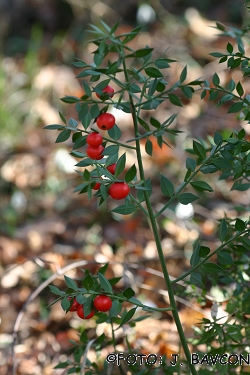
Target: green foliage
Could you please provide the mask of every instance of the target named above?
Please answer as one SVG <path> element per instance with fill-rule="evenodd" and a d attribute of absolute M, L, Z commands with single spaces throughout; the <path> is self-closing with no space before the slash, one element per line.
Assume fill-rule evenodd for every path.
<path fill-rule="evenodd" d="M 214 287 L 221 286 L 223 293 L 232 299 L 227 308 L 231 315 L 235 312 L 237 320 L 233 323 L 228 319 L 225 323 L 221 323 L 215 312 L 212 320 L 204 319 L 196 332 L 198 337 L 193 340 L 194 345 L 203 345 L 209 355 L 222 355 L 222 352 L 240 352 L 242 342 L 247 345 L 247 335 L 243 333 L 245 312 L 250 311 L 247 269 L 249 262 L 249 211 L 247 207 L 241 207 L 241 216 L 217 218 L 217 239 L 213 245 L 201 238 L 194 241 L 192 254 L 190 258 L 190 269 L 171 282 L 169 276 L 162 249 L 156 219 L 161 213 L 179 202 L 182 205 L 194 205 L 198 199 L 203 199 L 216 190 L 216 184 L 210 184 L 207 175 L 214 174 L 220 180 L 227 180 L 231 185 L 231 189 L 228 193 L 240 191 L 245 192 L 250 188 L 250 143 L 244 130 L 239 131 L 233 130 L 231 134 L 226 136 L 217 132 L 206 139 L 193 139 L 191 147 L 186 150 L 192 157 L 187 156 L 183 181 L 176 189 L 170 178 L 160 173 L 160 191 L 162 195 L 162 207 L 157 212 L 153 210 L 151 200 L 152 188 L 150 178 L 145 178 L 141 149 L 143 145 L 148 156 L 154 156 L 154 137 L 159 147 L 168 144 L 169 137 L 177 136 L 180 131 L 170 128 L 178 114 L 173 114 L 162 123 L 157 117 L 157 109 L 167 100 L 169 106 L 180 107 L 184 105 L 183 95 L 191 101 L 195 91 L 201 91 L 201 99 L 208 98 L 215 101 L 218 106 L 227 106 L 227 113 L 238 114 L 239 118 L 250 123 L 250 97 L 244 88 L 244 78 L 250 76 L 249 59 L 245 54 L 244 38 L 248 35 L 248 28 L 239 29 L 216 24 L 223 36 L 235 39 L 235 43 L 228 42 L 225 51 L 211 53 L 221 64 L 226 62 L 229 70 L 240 69 L 243 79 L 237 82 L 231 78 L 224 88 L 219 74 L 215 73 L 211 77 L 212 85 L 206 80 L 197 79 L 187 83 L 188 71 L 186 65 L 181 71 L 178 81 L 171 86 L 165 79 L 165 69 L 169 69 L 174 61 L 164 54 L 153 61 L 154 49 L 147 46 L 134 50 L 127 44 L 140 33 L 141 27 L 136 28 L 129 33 L 116 35 L 118 23 L 111 28 L 102 21 L 100 26 L 91 25 L 91 32 L 96 36 L 93 42 L 97 48 L 94 52 L 93 63 L 89 64 L 78 59 L 75 65 L 83 70 L 76 77 L 83 79 L 83 86 L 85 93 L 80 99 L 73 96 L 68 96 L 61 99 L 65 103 L 75 105 L 78 116 L 77 120 L 72 118 L 68 120 L 60 113 L 63 124 L 46 125 L 46 129 L 59 131 L 56 142 L 68 141 L 72 132 L 73 154 L 81 159 L 75 166 L 85 167 L 85 171 L 79 173 L 83 181 L 75 190 L 81 194 L 87 193 L 88 199 L 96 199 L 99 205 L 108 200 L 110 185 L 116 182 L 126 182 L 130 188 L 130 194 L 110 212 L 122 215 L 132 215 L 138 209 L 147 216 L 157 245 L 157 249 L 171 303 L 169 308 L 163 309 L 147 306 L 139 301 L 131 287 L 119 292 L 114 288 L 116 281 L 105 278 L 106 268 L 101 268 L 97 275 L 92 275 L 88 272 L 82 280 L 82 288 L 73 280 L 65 276 L 66 292 L 60 291 L 56 286 L 50 286 L 51 291 L 58 296 L 63 310 L 68 311 L 72 304 L 68 297 L 76 297 L 78 302 L 84 304 L 84 315 L 91 313 L 93 300 L 97 294 L 103 293 L 112 299 L 112 306 L 109 313 L 101 312 L 96 313 L 96 325 L 105 322 L 110 323 L 114 334 L 113 324 L 133 326 L 136 322 L 148 316 L 136 316 L 139 309 L 149 312 L 168 310 L 174 310 L 173 316 L 187 360 L 187 369 L 182 369 L 183 373 L 197 375 L 196 369 L 190 361 L 190 354 L 182 327 L 179 320 L 172 284 L 185 280 L 192 289 L 192 294 L 188 288 L 184 292 L 185 298 L 197 296 L 198 301 L 205 303 L 205 296 L 196 288 L 203 288 L 210 282 Z M 101 114 L 108 112 L 111 106 L 131 115 L 134 127 L 134 134 L 132 139 L 120 142 L 124 133 L 117 123 L 106 132 L 103 138 L 104 151 L 99 159 L 91 159 L 86 155 L 86 137 L 95 127 L 96 118 Z M 213 363 L 206 368 L 199 368 L 199 374 L 206 375 L 211 373 L 236 374 L 235 367 L 223 366 L 219 363 Z M 135 163 L 126 169 L 126 150 L 134 151 Z M 80 371 L 80 359 L 83 354 L 76 348 L 78 359 L 68 372 Z M 115 93 L 107 93 L 105 88 L 113 83 L 118 87 Z M 116 54 L 117 61 L 111 63 L 107 58 L 110 53 Z M 116 162 L 116 167 L 114 175 L 108 171 L 107 167 Z M 92 190 L 97 181 L 101 184 L 99 190 L 93 194 Z M 61 363 L 58 368 L 65 368 L 72 363 L 67 361 Z M 124 302 L 135 305 L 129 310 L 123 307 Z M 93 373 L 96 364 L 92 364 L 89 374 Z M 171 373 L 168 367 L 164 367 L 164 373 Z M 142 369 L 138 374 L 146 374 L 147 370 Z M 144 116 L 144 111 L 150 111 L 149 116 Z M 193 189 L 200 195 L 192 194 Z M 205 356 L 203 364 L 208 364 Z M 83 345 L 87 347 L 87 338 Z M 228 286 L 235 285 L 233 289 Z"/>

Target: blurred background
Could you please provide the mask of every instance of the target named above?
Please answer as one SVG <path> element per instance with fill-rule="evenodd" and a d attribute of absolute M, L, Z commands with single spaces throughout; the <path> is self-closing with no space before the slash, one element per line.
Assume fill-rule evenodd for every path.
<path fill-rule="evenodd" d="M 135 40 L 134 48 L 155 47 L 154 56 L 158 56 L 169 48 L 167 57 L 179 60 L 166 73 L 168 82 L 176 82 L 184 66 L 188 64 L 188 80 L 203 77 L 210 80 L 216 70 L 223 85 L 232 77 L 237 80 L 242 79 L 237 71 L 229 73 L 210 56 L 211 52 L 225 50 L 228 40 L 219 36 L 213 27 L 216 21 L 238 27 L 248 22 L 249 17 L 241 0 L 227 0 L 220 2 L 213 0 L 151 0 L 146 1 L 130 0 L 125 1 L 67 0 L 0 0 L 0 198 L 0 273 L 2 284 L 0 296 L 1 321 L 0 344 L 0 375 L 12 373 L 11 351 L 13 325 L 18 313 L 31 293 L 60 268 L 80 260 L 90 262 L 86 267 L 95 272 L 97 267 L 93 262 L 116 262 L 109 271 L 108 276 L 119 276 L 124 271 L 119 263 L 138 264 L 159 269 L 155 245 L 145 219 L 139 213 L 123 217 L 112 215 L 109 211 L 115 204 L 110 201 L 98 209 L 94 198 L 89 202 L 86 197 L 72 192 L 79 182 L 79 177 L 75 170 L 76 159 L 69 155 L 71 141 L 55 145 L 56 131 L 47 131 L 42 128 L 51 123 L 61 123 L 58 109 L 68 118 L 76 115 L 73 106 L 63 104 L 59 99 L 66 95 L 81 96 L 81 83 L 74 78 L 78 72 L 71 63 L 77 57 L 89 62 L 92 58 L 93 45 L 85 43 L 92 37 L 87 31 L 90 23 L 99 25 L 101 19 L 111 26 L 120 19 L 119 33 L 128 32 L 139 24 L 143 24 L 142 34 Z M 71 314 L 65 316 L 58 303 L 49 309 L 45 307 L 55 299 L 47 287 L 31 299 L 25 309 L 16 344 L 17 374 L 61 374 L 63 370 L 52 370 L 69 346 L 69 339 L 78 339 L 76 329 L 83 323 Z M 230 135 L 232 128 L 239 129 L 243 126 L 249 135 L 249 129 L 232 115 L 225 116 L 227 110 L 226 106 L 218 108 L 212 102 L 200 101 L 198 93 L 191 102 L 183 97 L 185 106 L 180 111 L 166 103 L 157 110 L 157 118 L 162 121 L 178 110 L 180 115 L 172 126 L 184 132 L 176 139 L 169 138 L 172 149 L 165 147 L 161 150 L 153 140 L 153 158 L 144 155 L 146 173 L 152 180 L 154 192 L 152 199 L 155 209 L 162 205 L 158 178 L 160 170 L 177 185 L 183 180 L 186 155 L 183 148 L 190 144 L 192 137 L 205 137 L 217 130 Z M 214 247 L 215 220 L 231 210 L 235 202 L 245 204 L 247 198 L 245 192 L 230 194 L 225 181 L 215 182 L 211 176 L 209 183 L 217 189 L 211 198 L 200 200 L 186 211 L 181 207 L 175 205 L 160 217 L 159 224 L 165 253 L 171 275 L 176 277 L 188 267 L 193 241 L 201 235 L 210 246 Z M 128 282 L 138 289 L 141 298 L 155 304 L 160 307 L 166 303 L 159 291 L 154 293 L 138 288 L 139 283 L 145 283 L 152 288 L 164 288 L 164 282 L 149 272 L 130 270 Z M 132 133 L 131 116 L 115 114 L 125 140 Z M 159 334 L 158 344 L 163 354 L 173 349 L 166 337 L 162 337 L 162 328 L 157 325 L 158 315 L 152 329 Z M 180 304 L 187 332 L 194 322 L 187 319 L 187 306 Z M 145 326 L 139 335 L 144 336 L 145 346 L 153 350 L 153 342 L 145 331 Z M 67 274 L 73 278 L 82 276 L 82 271 L 73 266 Z M 171 318 L 162 314 L 161 318 L 166 320 L 167 327 L 171 330 Z M 133 164 L 135 156 L 128 154 L 128 168 Z M 58 277 L 54 282 L 58 287 L 63 287 L 62 277 Z"/>

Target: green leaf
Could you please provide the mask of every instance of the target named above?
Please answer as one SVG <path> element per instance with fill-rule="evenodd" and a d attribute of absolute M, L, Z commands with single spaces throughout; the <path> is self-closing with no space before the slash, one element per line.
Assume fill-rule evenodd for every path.
<path fill-rule="evenodd" d="M 235 96 L 231 94 L 227 94 L 223 96 L 220 100 L 221 103 L 225 103 L 224 102 L 232 100 L 234 97 Z"/>
<path fill-rule="evenodd" d="M 139 26 L 138 26 L 132 30 L 128 33 L 122 34 L 122 36 L 125 36 L 124 40 L 121 42 L 124 44 L 126 44 L 132 40 L 139 34 L 141 29 L 143 26 L 141 25 Z"/>
<path fill-rule="evenodd" d="M 198 199 L 199 198 L 195 195 L 191 193 L 184 193 L 180 195 L 177 198 L 180 203 L 184 205 L 186 205 Z"/>
<path fill-rule="evenodd" d="M 98 272 L 99 272 L 104 275 L 105 275 L 106 272 L 108 268 L 109 264 L 110 263 L 106 263 L 106 264 L 99 268 Z"/>
<path fill-rule="evenodd" d="M 220 142 L 224 141 L 223 140 L 223 138 L 220 133 L 216 132 L 215 131 L 214 137 L 214 141 L 217 146 Z"/>
<path fill-rule="evenodd" d="M 227 51 L 231 54 L 233 52 L 233 48 L 232 44 L 228 42 L 227 47 Z"/>
<path fill-rule="evenodd" d="M 191 182 L 192 187 L 198 191 L 203 192 L 203 191 L 207 191 L 212 192 L 213 190 L 211 186 L 207 183 L 203 181 L 194 181 L 196 182 Z"/>
<path fill-rule="evenodd" d="M 202 157 L 200 158 L 205 159 L 206 157 L 206 151 L 204 147 L 204 146 L 199 143 L 195 141 L 193 141 L 193 150 L 197 156 Z"/>
<path fill-rule="evenodd" d="M 84 316 L 86 316 L 90 314 L 93 308 L 92 306 L 93 304 L 93 297 L 91 296 L 87 298 L 86 299 L 86 300 L 83 306 L 84 314 Z"/>
<path fill-rule="evenodd" d="M 77 128 L 78 124 L 78 120 L 77 122 L 74 118 L 70 118 L 68 122 L 69 125 L 74 128 Z"/>
<path fill-rule="evenodd" d="M 64 102 L 64 103 L 73 104 L 78 102 L 81 100 L 77 97 L 73 96 L 67 96 L 60 99 L 60 100 Z"/>
<path fill-rule="evenodd" d="M 115 176 L 117 176 L 124 170 L 126 162 L 126 153 L 124 153 L 118 160 L 116 164 Z"/>
<path fill-rule="evenodd" d="M 61 130 L 65 128 L 65 127 L 64 125 L 54 124 L 50 124 L 52 125 L 48 125 L 44 127 L 44 129 L 53 130 Z"/>
<path fill-rule="evenodd" d="M 170 67 L 169 63 L 174 62 L 176 62 L 176 60 L 174 60 L 163 58 L 161 58 L 154 61 L 155 66 L 159 69 L 163 69 L 168 68 Z"/>
<path fill-rule="evenodd" d="M 160 187 L 162 192 L 165 196 L 172 197 L 174 194 L 174 187 L 171 181 L 165 177 L 165 176 L 161 174 L 160 177 Z"/>
<path fill-rule="evenodd" d="M 122 293 L 124 297 L 128 299 L 135 296 L 135 293 L 132 288 L 129 287 Z"/>
<path fill-rule="evenodd" d="M 180 82 L 182 83 L 186 80 L 187 74 L 187 66 L 185 66 L 180 75 Z"/>
<path fill-rule="evenodd" d="M 236 190 L 241 191 L 245 191 L 249 189 L 250 188 L 250 184 L 248 183 L 241 183 L 241 181 L 236 181 L 231 188 L 231 191 Z"/>
<path fill-rule="evenodd" d="M 136 311 L 137 307 L 136 307 L 134 308 L 133 308 L 127 312 L 125 316 L 123 318 L 121 322 L 119 327 L 118 328 L 124 325 L 125 324 L 132 318 Z"/>
<path fill-rule="evenodd" d="M 240 97 L 244 94 L 244 90 L 240 82 L 238 82 L 238 84 L 236 86 L 236 90 L 240 96 Z"/>
<path fill-rule="evenodd" d="M 89 111 L 85 116 L 80 119 L 85 130 L 86 129 L 89 127 L 91 121 L 91 117 Z"/>
<path fill-rule="evenodd" d="M 68 130 L 64 130 L 61 132 L 60 133 L 56 139 L 55 143 L 58 143 L 66 141 L 70 136 L 71 135 L 71 131 L 67 129 Z"/>
<path fill-rule="evenodd" d="M 187 98 L 192 99 L 193 92 L 194 92 L 193 88 L 186 86 L 185 86 L 181 87 L 181 88 L 184 94 Z"/>
<path fill-rule="evenodd" d="M 238 112 L 242 110 L 243 106 L 244 103 L 242 102 L 239 102 L 232 104 L 228 110 L 228 113 L 234 113 Z"/>
<path fill-rule="evenodd" d="M 152 142 L 148 139 L 147 138 L 145 145 L 145 150 L 148 155 L 152 156 L 153 151 L 153 147 Z"/>
<path fill-rule="evenodd" d="M 157 85 L 158 81 L 158 79 L 156 78 L 153 80 L 152 80 L 149 86 L 148 93 L 149 96 L 152 97 L 156 90 Z"/>
<path fill-rule="evenodd" d="M 113 294 L 113 292 L 112 287 L 110 283 L 105 277 L 105 276 L 98 272 L 98 277 L 102 288 L 107 292 L 111 294 Z"/>
<path fill-rule="evenodd" d="M 136 211 L 137 207 L 135 205 L 131 204 L 123 204 L 125 205 L 121 205 L 110 211 L 112 212 L 124 215 L 128 215 Z"/>
<path fill-rule="evenodd" d="M 95 104 L 91 106 L 90 109 L 90 115 L 92 119 L 96 119 L 99 116 L 100 112 L 98 105 L 99 104 Z"/>
<path fill-rule="evenodd" d="M 88 290 L 90 290 L 94 284 L 94 280 L 92 276 L 89 274 L 87 274 L 84 278 L 82 282 L 83 287 L 87 289 Z"/>
<path fill-rule="evenodd" d="M 128 171 L 126 172 L 125 177 L 125 181 L 128 183 L 132 181 L 135 177 L 137 173 L 137 170 L 135 165 L 136 164 L 132 165 Z"/>
<path fill-rule="evenodd" d="M 70 299 L 69 301 L 68 297 L 64 297 L 61 301 L 61 306 L 64 311 L 67 311 L 70 307 Z"/>
<path fill-rule="evenodd" d="M 248 237 L 244 236 L 239 238 L 241 239 L 239 240 L 241 240 L 243 246 L 249 251 L 250 249 L 250 239 Z"/>
<path fill-rule="evenodd" d="M 236 218 L 235 227 L 237 231 L 241 232 L 245 230 L 246 224 L 244 221 L 238 218 Z"/>
<path fill-rule="evenodd" d="M 234 91 L 234 90 L 236 86 L 235 82 L 232 78 L 229 82 L 228 87 L 228 89 L 230 92 Z"/>
<path fill-rule="evenodd" d="M 218 262 L 223 265 L 230 265 L 234 264 L 234 262 L 231 256 L 228 252 L 224 252 L 223 251 L 219 252 L 217 256 L 218 258 Z"/>
<path fill-rule="evenodd" d="M 209 101 L 217 99 L 218 95 L 218 91 L 216 90 L 211 90 L 209 97 Z"/>
<path fill-rule="evenodd" d="M 82 81 L 83 86 L 85 94 L 89 97 L 91 98 L 92 94 L 92 92 L 88 84 L 84 81 Z"/>
<path fill-rule="evenodd" d="M 217 58 L 224 57 L 224 54 L 223 53 L 215 52 L 213 53 L 208 54 L 210 55 Z"/>
<path fill-rule="evenodd" d="M 186 167 L 187 169 L 192 171 L 193 172 L 194 172 L 196 168 L 196 164 L 197 165 L 195 160 L 191 158 L 188 157 L 186 160 Z"/>
<path fill-rule="evenodd" d="M 203 258 L 205 258 L 210 252 L 210 248 L 206 246 L 200 246 L 199 251 L 199 256 Z"/>
<path fill-rule="evenodd" d="M 159 128 L 161 127 L 161 125 L 159 121 L 153 117 L 151 115 L 150 120 L 150 122 L 154 127 Z"/>
<path fill-rule="evenodd" d="M 174 94 L 169 94 L 168 97 L 170 101 L 173 105 L 182 107 L 183 106 L 178 96 Z"/>
<path fill-rule="evenodd" d="M 141 307 L 145 306 L 139 301 L 141 300 L 136 299 L 138 298 L 132 297 L 130 299 L 129 297 L 129 302 L 133 304 L 135 304 Z"/>
<path fill-rule="evenodd" d="M 71 363 L 68 361 L 64 361 L 66 362 L 61 362 L 57 365 L 54 367 L 52 368 L 55 369 L 60 369 L 68 367 Z"/>
<path fill-rule="evenodd" d="M 136 85 L 138 84 L 132 83 L 129 88 L 129 91 L 133 93 L 140 93 L 141 91 L 141 90 L 140 86 Z"/>
<path fill-rule="evenodd" d="M 109 313 L 110 317 L 117 317 L 120 313 L 122 309 L 122 305 L 118 300 L 114 300 L 112 304 L 112 306 L 110 310 L 109 309 Z"/>
<path fill-rule="evenodd" d="M 200 249 L 200 243 L 197 241 L 196 240 L 193 246 L 194 250 L 192 254 L 190 259 L 190 263 L 191 267 L 193 267 L 197 265 L 199 263 L 200 259 L 199 251 Z"/>
<path fill-rule="evenodd" d="M 146 47 L 148 48 L 145 48 L 137 50 L 134 52 L 125 56 L 127 58 L 134 57 L 139 58 L 144 57 L 150 54 L 153 50 L 153 48 Z"/>
<path fill-rule="evenodd" d="M 227 229 L 228 231 L 227 223 L 225 219 L 222 219 L 222 220 L 219 227 L 219 237 L 222 243 L 223 241 L 224 243 L 225 237 L 226 239 Z"/>
<path fill-rule="evenodd" d="M 76 301 L 80 304 L 85 304 L 87 300 L 87 299 L 84 295 L 80 294 L 79 293 L 76 297 Z"/>
<path fill-rule="evenodd" d="M 202 284 L 202 276 L 198 273 L 193 272 L 190 277 L 190 283 L 195 285 L 199 285 Z"/>
<path fill-rule="evenodd" d="M 215 86 L 219 86 L 220 82 L 220 79 L 217 73 L 216 72 L 213 76 L 212 81 L 214 85 Z"/>
<path fill-rule="evenodd" d="M 142 118 L 138 117 L 138 122 L 148 131 L 150 131 L 150 127 L 148 125 Z"/>
<path fill-rule="evenodd" d="M 162 73 L 156 68 L 152 67 L 147 67 L 149 68 L 145 68 L 145 73 L 150 77 L 155 78 L 159 78 L 163 77 Z"/>
<path fill-rule="evenodd" d="M 73 279 L 70 278 L 65 275 L 64 277 L 66 285 L 70 288 L 74 290 L 78 290 L 78 287 L 76 283 Z"/>
<path fill-rule="evenodd" d="M 86 136 L 81 136 L 81 137 L 77 139 L 74 143 L 73 150 L 78 149 L 82 147 L 86 144 Z"/>
<path fill-rule="evenodd" d="M 119 127 L 115 124 L 112 128 L 108 130 L 108 135 L 113 139 L 117 141 L 121 136 L 121 131 Z"/>
<path fill-rule="evenodd" d="M 52 293 L 57 295 L 61 296 L 65 294 L 64 292 L 60 291 L 60 289 L 52 285 L 49 285 L 49 287 Z"/>
<path fill-rule="evenodd" d="M 117 154 L 119 151 L 119 145 L 113 145 L 106 147 L 102 153 L 102 155 L 110 155 Z"/>
<path fill-rule="evenodd" d="M 216 274 L 220 271 L 224 271 L 224 269 L 218 265 L 210 262 L 208 262 L 206 263 L 201 266 L 204 272 L 207 273 Z"/>
<path fill-rule="evenodd" d="M 121 110 L 126 113 L 131 113 L 131 111 L 130 102 L 126 101 L 128 102 L 123 102 L 115 104 L 114 107 Z"/>

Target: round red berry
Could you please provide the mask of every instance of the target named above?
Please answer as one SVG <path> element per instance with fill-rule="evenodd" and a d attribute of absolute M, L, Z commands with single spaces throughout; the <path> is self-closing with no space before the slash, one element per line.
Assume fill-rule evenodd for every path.
<path fill-rule="evenodd" d="M 77 308 L 79 305 L 79 304 L 76 299 L 75 297 L 73 300 L 73 301 L 72 305 L 69 310 L 70 311 L 72 312 L 77 310 Z M 67 299 L 71 301 L 71 298 L 70 297 Z"/>
<path fill-rule="evenodd" d="M 115 174 L 116 164 L 116 163 L 113 164 L 107 167 L 107 169 L 110 173 L 114 175 Z"/>
<path fill-rule="evenodd" d="M 89 136 L 86 137 L 86 141 L 88 145 L 95 147 L 96 147 L 102 144 L 103 140 L 103 138 L 100 133 L 95 132 L 93 132 L 87 135 Z"/>
<path fill-rule="evenodd" d="M 99 160 L 103 158 L 103 156 L 101 155 L 104 149 L 105 148 L 101 145 L 100 145 L 96 147 L 90 146 L 88 146 L 86 150 L 86 153 L 90 158 L 95 160 Z"/>
<path fill-rule="evenodd" d="M 89 318 L 93 317 L 94 313 L 95 313 L 94 309 L 92 310 L 90 314 L 88 314 L 85 318 L 84 313 L 84 309 L 83 305 L 79 305 L 77 308 L 77 314 L 80 318 L 85 319 L 91 319 Z"/>
<path fill-rule="evenodd" d="M 130 188 L 128 184 L 125 182 L 115 182 L 109 187 L 108 192 L 108 193 L 113 199 L 118 200 L 125 198 L 129 193 L 130 192 Z"/>
<path fill-rule="evenodd" d="M 114 88 L 112 86 L 108 85 L 103 89 L 102 90 L 103 93 L 107 93 L 109 97 L 110 97 L 112 98 L 114 94 Z M 100 97 L 100 96 L 97 92 L 96 95 L 99 99 Z"/>
<path fill-rule="evenodd" d="M 99 311 L 104 312 L 109 311 L 112 306 L 112 301 L 108 296 L 104 295 L 98 295 L 94 300 L 94 307 Z"/>
<path fill-rule="evenodd" d="M 104 113 L 99 116 L 98 117 L 96 121 L 98 127 L 103 130 L 108 130 L 112 128 L 115 124 L 115 118 L 112 114 L 108 113 Z"/>

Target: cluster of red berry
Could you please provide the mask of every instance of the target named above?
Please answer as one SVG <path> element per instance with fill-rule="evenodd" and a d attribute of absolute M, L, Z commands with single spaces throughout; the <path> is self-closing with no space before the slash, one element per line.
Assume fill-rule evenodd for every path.
<path fill-rule="evenodd" d="M 106 312 L 110 310 L 112 306 L 112 301 L 108 296 L 104 295 L 98 295 L 93 301 L 94 308 L 92 310 L 85 318 L 84 313 L 84 305 L 77 302 L 76 298 L 74 298 L 73 302 L 69 310 L 69 311 L 73 312 L 76 311 L 78 316 L 83 319 L 89 319 L 93 317 L 95 313 L 95 310 L 102 312 Z M 71 297 L 67 299 L 71 300 Z"/>
<path fill-rule="evenodd" d="M 96 131 L 89 133 L 86 139 L 87 146 L 86 153 L 90 159 L 99 160 L 103 157 L 102 153 L 104 149 L 102 145 L 103 139 L 102 135 Z M 125 198 L 129 194 L 130 190 L 129 185 L 125 182 L 115 182 L 108 188 L 108 193 L 113 199 L 118 200 Z M 97 117 L 96 122 L 99 129 L 104 130 L 108 130 L 115 126 L 115 118 L 112 114 L 108 113 L 102 113 Z M 114 89 L 109 85 L 102 90 L 103 93 L 108 93 L 109 97 L 113 97 L 114 93 Z M 107 169 L 110 173 L 115 174 L 116 165 L 115 163 L 107 167 Z M 101 183 L 97 182 L 93 187 L 94 190 L 99 190 Z M 96 94 L 99 99 L 101 95 Z"/>

